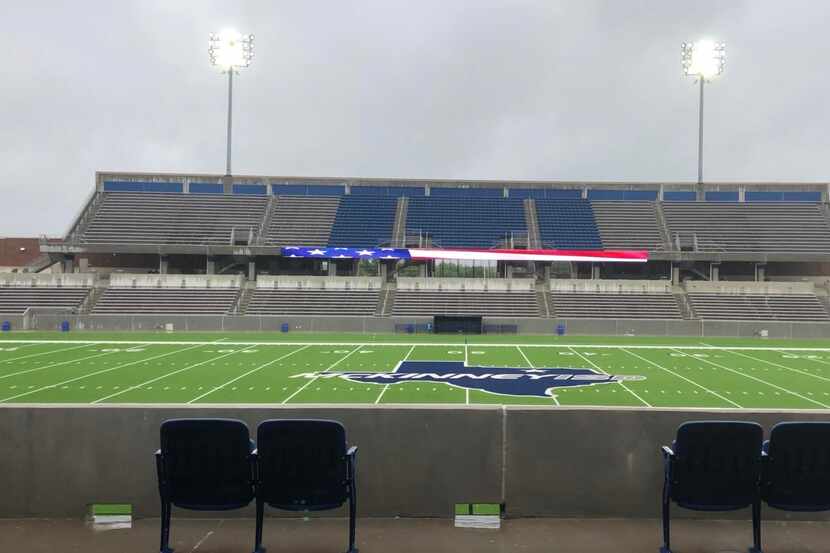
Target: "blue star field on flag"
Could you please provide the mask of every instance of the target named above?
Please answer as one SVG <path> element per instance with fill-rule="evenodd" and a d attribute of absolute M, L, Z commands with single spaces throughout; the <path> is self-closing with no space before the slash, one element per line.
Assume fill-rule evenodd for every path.
<path fill-rule="evenodd" d="M 347 259 L 407 260 L 411 259 L 409 250 L 404 248 L 378 248 L 374 247 L 362 248 L 326 247 L 292 247 L 282 247 L 282 255 L 291 258 Z"/>

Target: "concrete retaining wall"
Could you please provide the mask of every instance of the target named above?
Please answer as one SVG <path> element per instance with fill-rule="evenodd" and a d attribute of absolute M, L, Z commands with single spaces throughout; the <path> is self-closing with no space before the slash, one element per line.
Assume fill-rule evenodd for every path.
<path fill-rule="evenodd" d="M 394 333 L 397 326 L 432 322 L 432 317 L 336 317 L 258 316 L 136 315 L 84 315 L 32 314 L 29 323 L 29 330 L 58 330 L 62 321 L 68 320 L 72 330 L 118 331 L 138 331 L 159 330 L 170 322 L 176 331 L 256 331 L 279 332 L 283 323 L 288 323 L 290 331 L 311 332 Z M 594 319 L 495 318 L 485 317 L 484 322 L 488 325 L 515 325 L 519 334 L 539 334 L 554 335 L 558 324 L 564 324 L 568 335 L 607 336 L 625 336 L 755 337 L 766 329 L 769 338 L 830 339 L 830 323 L 803 322 L 667 320 Z M 23 328 L 23 316 L 0 314 L 0 321 L 10 320 L 15 331 Z"/>
<path fill-rule="evenodd" d="M 238 275 L 190 275 L 162 274 L 139 274 L 113 273 L 110 277 L 110 286 L 121 288 L 238 288 L 242 286 L 243 278 Z"/>
<path fill-rule="evenodd" d="M 550 292 L 577 293 L 670 293 L 672 284 L 669 280 L 616 280 L 594 279 L 550 279 Z"/>
<path fill-rule="evenodd" d="M 359 447 L 359 511 L 362 516 L 450 516 L 455 502 L 505 502 L 507 516 L 608 517 L 656 517 L 659 513 L 662 467 L 659 445 L 672 441 L 678 425 L 684 421 L 722 418 L 759 421 L 768 431 L 774 423 L 786 420 L 830 420 L 830 413 L 681 411 L 671 410 L 481 407 L 461 408 L 427 407 L 404 408 L 350 407 L 159 407 L 137 406 L 56 407 L 4 406 L 0 409 L 0 490 L 0 517 L 81 517 L 91 502 L 131 502 L 137 516 L 157 516 L 159 511 L 153 452 L 159 445 L 159 425 L 167 418 L 194 416 L 230 417 L 245 420 L 254 435 L 257 422 L 270 418 L 315 417 L 341 420 L 347 428 L 349 441 Z M 766 508 L 765 519 L 796 517 Z M 228 513 L 230 516 L 251 516 L 251 510 Z M 826 513 L 806 517 L 829 519 Z M 700 516 L 687 511 L 678 515 Z"/>
<path fill-rule="evenodd" d="M 345 277 L 315 276 L 281 276 L 259 275 L 256 284 L 257 288 L 318 289 L 332 289 L 377 290 L 382 287 L 383 279 L 378 277 Z"/>
<path fill-rule="evenodd" d="M 93 287 L 97 275 L 88 273 L 84 274 L 69 274 L 61 273 L 57 274 L 49 273 L 4 273 L 0 275 L 0 287 Z"/>
<path fill-rule="evenodd" d="M 686 281 L 683 285 L 688 293 L 701 293 L 731 295 L 744 295 L 751 294 L 774 295 L 801 294 L 815 294 L 815 283 L 811 281 L 791 282 L 736 282 L 720 281 L 716 282 L 704 281 Z"/>
<path fill-rule="evenodd" d="M 535 281 L 531 279 L 498 279 L 447 278 L 431 277 L 427 278 L 407 277 L 398 277 L 397 284 L 397 290 L 457 290 L 480 291 L 535 291 Z"/>

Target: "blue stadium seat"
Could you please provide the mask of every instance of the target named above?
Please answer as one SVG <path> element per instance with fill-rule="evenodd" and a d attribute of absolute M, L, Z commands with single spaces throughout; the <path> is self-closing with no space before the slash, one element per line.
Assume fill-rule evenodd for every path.
<path fill-rule="evenodd" d="M 345 428 L 338 422 L 326 420 L 269 420 L 261 423 L 257 429 L 256 476 L 256 552 L 263 552 L 262 541 L 264 510 L 265 503 L 277 509 L 299 512 L 328 510 L 337 508 L 349 501 L 349 547 L 346 553 L 357 553 L 355 546 L 356 512 L 356 446 L 347 449 Z"/>
<path fill-rule="evenodd" d="M 253 444 L 250 439 L 247 426 L 242 421 L 225 419 L 174 419 L 163 422 L 160 429 L 161 447 L 155 454 L 162 511 L 160 553 L 170 553 L 169 540 L 172 505 L 185 509 L 203 511 L 231 510 L 244 507 L 254 499 L 253 465 Z"/>
<path fill-rule="evenodd" d="M 448 197 L 442 198 L 430 196 L 422 198 L 410 198 L 407 214 L 407 231 L 425 232 L 432 237 L 434 244 L 443 247 L 492 247 L 512 232 L 528 232 L 524 215 L 524 205 L 522 199 L 488 199 L 469 197 Z"/>
<path fill-rule="evenodd" d="M 830 423 L 822 422 L 790 422 L 777 424 L 772 430 L 769 441 L 764 444 L 764 465 L 761 489 L 762 498 L 769 506 L 786 511 L 806 511 L 813 512 L 830 510 Z"/>
<path fill-rule="evenodd" d="M 397 207 L 397 198 L 384 196 L 360 196 L 343 196 L 340 201 L 332 228 L 328 245 L 335 247 L 369 247 L 382 245 L 391 242 Z"/>
<path fill-rule="evenodd" d="M 537 217 L 541 241 L 543 245 L 558 248 L 585 249 L 602 249 L 603 247 L 591 204 L 588 200 L 554 200 L 536 200 Z"/>
<path fill-rule="evenodd" d="M 665 466 L 662 508 L 664 542 L 660 553 L 670 553 L 670 501 L 684 508 L 701 511 L 730 511 L 752 506 L 754 548 L 750 552 L 760 553 L 760 504 L 761 449 L 764 429 L 756 423 L 729 421 L 684 422 L 678 429 L 677 436 L 672 447 L 662 446 Z"/>

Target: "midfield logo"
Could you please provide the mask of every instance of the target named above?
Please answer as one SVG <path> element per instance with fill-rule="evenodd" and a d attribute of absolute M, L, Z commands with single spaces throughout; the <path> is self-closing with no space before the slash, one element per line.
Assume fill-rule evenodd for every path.
<path fill-rule="evenodd" d="M 467 366 L 462 361 L 403 361 L 393 372 L 316 372 L 293 375 L 292 378 L 323 379 L 340 378 L 359 383 L 392 384 L 410 381 L 444 383 L 466 389 L 481 390 L 497 394 L 518 396 L 551 397 L 556 388 L 587 386 L 626 381 L 644 380 L 646 377 L 629 375 L 609 375 L 585 368 L 514 368 Z"/>

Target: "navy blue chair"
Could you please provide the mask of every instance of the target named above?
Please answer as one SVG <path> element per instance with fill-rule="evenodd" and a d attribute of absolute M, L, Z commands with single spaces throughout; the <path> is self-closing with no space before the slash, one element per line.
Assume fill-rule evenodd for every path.
<path fill-rule="evenodd" d="M 163 422 L 160 432 L 161 447 L 155 454 L 161 505 L 161 530 L 160 553 L 173 552 L 169 546 L 170 524 L 172 505 L 188 510 L 210 511 L 230 510 L 245 507 L 254 499 L 253 473 L 254 469 L 253 447 L 247 426 L 242 421 L 223 419 L 176 419 Z"/>
<path fill-rule="evenodd" d="M 777 424 L 772 430 L 769 441 L 764 443 L 764 462 L 761 485 L 761 494 L 764 501 L 770 506 L 779 510 L 813 512 L 830 510 L 830 423 L 822 422 L 789 422 Z"/>
<path fill-rule="evenodd" d="M 752 506 L 753 530 L 753 546 L 749 552 L 760 553 L 760 505 L 761 449 L 763 438 L 763 428 L 756 423 L 723 421 L 686 422 L 679 427 L 673 447 L 663 446 L 665 475 L 662 502 L 663 542 L 660 553 L 670 553 L 670 502 L 685 508 L 699 511 L 730 511 Z"/>
<path fill-rule="evenodd" d="M 264 511 L 265 503 L 277 509 L 292 511 L 318 511 L 338 508 L 349 501 L 349 541 L 347 553 L 358 553 L 355 544 L 356 509 L 356 447 L 347 448 L 345 429 L 339 422 L 324 420 L 269 420 L 259 424 L 257 434 L 256 469 L 255 485 L 257 510 L 256 519 L 256 552 L 261 553 Z"/>

